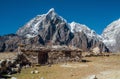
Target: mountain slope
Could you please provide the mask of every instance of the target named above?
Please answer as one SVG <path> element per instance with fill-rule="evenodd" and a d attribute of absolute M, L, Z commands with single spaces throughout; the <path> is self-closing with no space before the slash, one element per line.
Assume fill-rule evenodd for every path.
<path fill-rule="evenodd" d="M 76 32 L 82 32 L 82 31 L 86 34 L 88 38 L 92 38 L 100 40 L 103 38 L 95 32 L 95 31 L 90 29 L 89 27 L 88 29 L 88 26 L 74 22 L 73 22 L 71 23 L 70 24 L 71 28 L 71 32 L 75 33 Z"/>
<path fill-rule="evenodd" d="M 89 50 L 95 47 L 99 47 L 102 53 L 103 52 L 108 51 L 107 47 L 103 44 L 102 39 L 102 37 L 100 35 L 96 34 L 97 33 L 93 30 L 92 30 L 85 25 L 74 22 L 70 23 L 71 28 L 71 32 L 74 33 L 75 37 L 74 36 L 73 40 L 78 42 L 73 45 L 77 45 L 75 46 L 79 47 L 84 50 Z"/>
<path fill-rule="evenodd" d="M 102 34 L 103 40 L 103 41 L 109 49 L 113 52 L 119 52 L 120 51 L 119 47 L 120 49 L 120 41 L 119 43 L 120 35 L 120 19 L 119 19 L 115 21 L 114 21 L 110 24 L 107 26 L 107 29 L 106 27 Z"/>
<path fill-rule="evenodd" d="M 21 42 L 23 38 L 19 36 L 18 36 L 15 34 L 7 34 L 9 35 L 1 36 L 0 39 L 0 52 L 4 52 L 5 51 L 9 52 L 16 51 L 18 47 L 18 44 L 21 43 Z"/>

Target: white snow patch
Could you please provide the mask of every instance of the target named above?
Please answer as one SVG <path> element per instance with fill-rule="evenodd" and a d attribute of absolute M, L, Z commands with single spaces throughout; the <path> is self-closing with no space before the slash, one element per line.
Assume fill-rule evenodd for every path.
<path fill-rule="evenodd" d="M 36 35 L 27 34 L 26 37 L 28 38 L 32 38 L 38 36 Z"/>

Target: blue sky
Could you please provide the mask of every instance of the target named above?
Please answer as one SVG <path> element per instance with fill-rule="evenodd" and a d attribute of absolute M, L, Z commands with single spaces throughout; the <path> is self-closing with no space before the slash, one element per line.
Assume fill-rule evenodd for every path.
<path fill-rule="evenodd" d="M 57 13 L 64 18 L 69 22 L 76 21 L 74 22 L 78 22 L 82 24 L 86 24 L 90 28 L 94 30 L 99 34 L 101 34 L 105 27 L 110 23 L 115 20 L 119 19 L 120 17 L 120 0 L 0 0 L 0 35 L 3 35 L 11 33 L 16 33 L 17 30 L 27 22 L 34 17 L 39 14 L 42 14 L 47 12 L 50 8 L 54 8 Z"/>

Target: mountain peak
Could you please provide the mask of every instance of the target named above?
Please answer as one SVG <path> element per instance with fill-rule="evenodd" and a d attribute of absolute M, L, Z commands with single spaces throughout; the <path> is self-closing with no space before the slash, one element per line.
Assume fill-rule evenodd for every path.
<path fill-rule="evenodd" d="M 52 8 L 48 11 L 48 13 L 53 12 L 55 12 L 55 10 L 56 9 Z"/>
<path fill-rule="evenodd" d="M 47 29 L 50 25 L 52 27 L 51 21 L 53 23 L 55 23 L 55 25 L 53 26 L 57 27 L 58 25 L 59 23 L 59 25 L 63 23 L 66 23 L 66 20 L 60 16 L 55 12 L 54 8 L 51 8 L 46 14 L 38 15 L 34 18 L 32 19 L 26 24 L 17 31 L 17 35 L 22 36 L 24 36 L 28 38 L 32 38 L 38 35 L 39 33 L 40 35 L 41 30 Z"/>
<path fill-rule="evenodd" d="M 56 14 L 56 13 L 54 8 L 52 8 L 46 13 L 49 14 L 54 14 L 52 13 Z"/>

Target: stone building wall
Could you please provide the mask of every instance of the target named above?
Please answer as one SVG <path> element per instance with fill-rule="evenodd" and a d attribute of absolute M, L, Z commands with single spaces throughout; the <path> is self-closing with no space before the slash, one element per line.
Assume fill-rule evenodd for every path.
<path fill-rule="evenodd" d="M 74 61 L 75 63 L 75 61 L 80 62 L 82 57 L 82 51 L 79 49 L 73 49 L 65 48 L 61 49 L 57 48 L 58 49 L 51 49 L 53 48 L 49 49 L 51 48 L 47 49 L 43 48 L 38 50 L 33 49 L 35 50 L 23 50 L 25 51 L 22 50 L 23 53 L 29 61 L 33 64 L 52 64 L 64 62 L 70 62 Z"/>
<path fill-rule="evenodd" d="M 25 52 L 24 54 L 29 61 L 33 64 L 55 64 L 63 62 L 70 62 L 75 61 L 80 62 L 81 60 L 81 52 L 45 52 L 47 53 L 43 52 L 45 53 L 41 52 L 43 53 L 39 52 L 26 52 L 28 53 Z"/>

